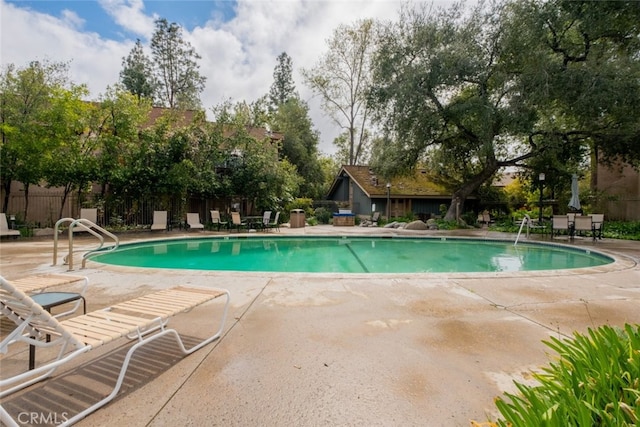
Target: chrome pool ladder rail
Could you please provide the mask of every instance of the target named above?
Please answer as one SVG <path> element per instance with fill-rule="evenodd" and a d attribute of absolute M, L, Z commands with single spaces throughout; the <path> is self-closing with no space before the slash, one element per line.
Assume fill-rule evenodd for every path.
<path fill-rule="evenodd" d="M 108 248 L 108 251 L 117 249 L 119 245 L 119 240 L 117 236 L 87 219 L 83 218 L 76 219 L 72 218 L 62 218 L 55 223 L 54 231 L 53 265 L 57 265 L 58 249 L 58 241 L 59 229 L 62 224 L 69 223 L 68 232 L 69 233 L 68 240 L 69 253 L 64 258 L 64 262 L 69 265 L 69 271 L 73 271 L 73 256 L 74 252 L 81 252 L 85 249 L 74 250 L 74 241 L 73 236 L 74 230 L 85 231 L 99 239 L 100 243 L 98 247 L 87 251 L 83 254 L 82 261 L 82 268 L 85 267 L 88 255 L 103 248 L 105 242 L 104 235 L 114 240 L 114 244 Z"/>

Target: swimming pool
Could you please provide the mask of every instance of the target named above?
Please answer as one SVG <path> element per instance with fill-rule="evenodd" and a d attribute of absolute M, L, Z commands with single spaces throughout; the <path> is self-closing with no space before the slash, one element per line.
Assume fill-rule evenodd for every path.
<path fill-rule="evenodd" d="M 602 254 L 558 245 L 521 243 L 516 246 L 509 241 L 450 238 L 361 237 L 220 237 L 167 240 L 121 245 L 116 251 L 92 254 L 90 259 L 104 264 L 137 267 L 230 271 L 306 272 L 311 273 L 412 273 L 501 272 L 551 270 L 592 267 L 613 263 L 613 259 Z"/>

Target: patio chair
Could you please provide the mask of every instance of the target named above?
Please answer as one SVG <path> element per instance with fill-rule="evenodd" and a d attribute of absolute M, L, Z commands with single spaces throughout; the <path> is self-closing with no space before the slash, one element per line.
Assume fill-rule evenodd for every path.
<path fill-rule="evenodd" d="M 553 240 L 554 234 L 559 236 L 560 231 L 567 231 L 570 236 L 574 234 L 568 218 L 566 215 L 552 215 L 552 222 L 551 237 Z"/>
<path fill-rule="evenodd" d="M 162 230 L 166 231 L 168 227 L 168 224 L 167 211 L 154 211 L 153 216 L 153 223 L 151 226 L 151 230 Z"/>
<path fill-rule="evenodd" d="M 81 208 L 80 211 L 79 219 L 84 219 L 96 225 L 97 225 L 97 208 Z M 78 223 L 73 227 L 73 232 L 82 232 L 92 228 L 90 224 L 82 223 Z"/>
<path fill-rule="evenodd" d="M 11 343 L 18 342 L 44 347 L 60 349 L 57 358 L 33 370 L 22 372 L 0 380 L 0 398 L 6 396 L 51 376 L 58 368 L 103 345 L 124 337 L 138 341 L 129 348 L 120 368 L 113 391 L 103 399 L 77 414 L 66 419 L 64 425 L 71 425 L 103 406 L 115 398 L 122 385 L 130 360 L 139 348 L 168 335 L 173 336 L 183 354 L 188 355 L 219 338 L 223 330 L 230 299 L 229 292 L 221 289 L 207 289 L 191 287 L 177 287 L 157 292 L 84 315 L 60 321 L 47 312 L 30 297 L 0 276 L 0 309 L 3 314 L 12 313 L 17 327 L 0 342 L 0 352 L 6 354 Z M 223 296 L 227 296 L 219 326 L 211 335 L 189 349 L 186 348 L 180 334 L 174 329 L 166 329 L 167 323 L 171 317 Z M 0 419 L 7 425 L 18 425 L 6 410 L 0 404 Z M 42 339 L 48 335 L 51 341 Z"/>
<path fill-rule="evenodd" d="M 375 212 L 374 212 L 371 218 L 371 221 L 372 225 L 377 226 L 378 224 L 379 219 L 381 214 L 377 211 Z"/>
<path fill-rule="evenodd" d="M 604 221 L 604 214 L 591 214 L 591 216 L 593 224 L 593 230 L 598 239 L 602 240 L 602 236 Z"/>
<path fill-rule="evenodd" d="M 204 230 L 204 225 L 200 222 L 199 213 L 187 213 L 187 224 L 189 229 L 199 229 Z"/>
<path fill-rule="evenodd" d="M 524 217 L 526 222 L 527 232 L 527 239 L 529 236 L 529 231 L 532 230 L 541 230 L 544 235 L 546 232 L 546 226 L 543 221 L 543 223 L 538 223 L 538 221 L 536 221 L 532 220 L 528 214 L 525 214 Z"/>
<path fill-rule="evenodd" d="M 482 225 L 487 225 L 487 226 L 493 222 L 491 218 L 490 213 L 486 210 L 478 214 L 478 216 L 477 221 Z"/>
<path fill-rule="evenodd" d="M 217 227 L 217 231 L 220 231 L 220 228 L 223 227 L 228 228 L 229 225 L 227 221 L 222 221 L 221 219 L 220 212 L 217 210 L 211 210 L 210 212 L 211 216 L 212 224 L 213 225 Z"/>
<path fill-rule="evenodd" d="M 280 213 L 278 210 L 275 215 L 274 221 L 269 223 L 268 228 L 271 229 L 275 229 L 280 232 L 279 227 L 279 219 Z"/>
<path fill-rule="evenodd" d="M 7 220 L 6 215 L 5 213 L 0 213 L 0 237 L 5 236 L 12 236 L 16 237 L 21 235 L 19 230 L 13 230 L 9 228 Z"/>
<path fill-rule="evenodd" d="M 273 212 L 269 211 L 265 211 L 263 214 L 263 218 L 261 223 L 260 225 L 262 230 L 267 231 L 269 228 L 271 213 Z"/>
<path fill-rule="evenodd" d="M 573 235 L 577 233 L 589 232 L 594 240 L 596 239 L 596 235 L 593 224 L 592 217 L 584 215 L 585 216 L 576 216 L 575 219 L 573 229 L 574 232 Z"/>
<path fill-rule="evenodd" d="M 241 220 L 239 212 L 233 212 L 231 213 L 232 221 L 232 226 L 238 230 L 239 232 L 240 228 L 245 228 L 247 227 L 247 223 Z"/>

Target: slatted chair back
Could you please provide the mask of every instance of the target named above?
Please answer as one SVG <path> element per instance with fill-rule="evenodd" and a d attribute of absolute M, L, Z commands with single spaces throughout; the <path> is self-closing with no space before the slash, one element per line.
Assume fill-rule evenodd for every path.
<path fill-rule="evenodd" d="M 4 338 L 0 347 L 0 352 L 6 353 L 8 345 L 13 342 L 24 333 L 28 333 L 32 336 L 37 337 L 41 337 L 47 335 L 53 336 L 78 348 L 83 348 L 85 344 L 69 333 L 65 329 L 55 317 L 45 310 L 30 297 L 4 278 L 0 276 L 0 311 L 16 324 L 17 328 Z"/>

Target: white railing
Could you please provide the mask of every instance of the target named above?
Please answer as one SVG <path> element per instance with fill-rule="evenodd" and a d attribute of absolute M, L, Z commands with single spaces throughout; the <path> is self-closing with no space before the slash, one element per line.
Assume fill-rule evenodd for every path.
<path fill-rule="evenodd" d="M 526 234 L 527 240 L 529 237 L 531 229 L 540 229 L 545 230 L 544 224 L 536 224 L 534 220 L 531 219 L 529 215 L 525 215 L 521 222 L 519 230 L 516 238 L 514 244 L 515 247 L 519 240 L 522 230 L 526 225 Z"/>
<path fill-rule="evenodd" d="M 57 265 L 58 251 L 58 243 L 59 227 L 65 223 L 69 223 L 68 232 L 68 244 L 69 252 L 64 258 L 64 262 L 69 265 L 69 271 L 73 271 L 73 256 L 74 252 L 80 252 L 85 251 L 82 258 L 82 268 L 84 268 L 89 254 L 104 247 L 105 240 L 103 235 L 113 239 L 114 243 L 108 250 L 109 251 L 117 249 L 119 245 L 119 240 L 117 236 L 87 219 L 81 218 L 77 219 L 71 218 L 62 218 L 55 223 L 54 231 L 53 265 Z M 85 231 L 99 239 L 100 243 L 98 247 L 89 250 L 83 249 L 78 249 L 74 251 L 74 232 Z"/>

